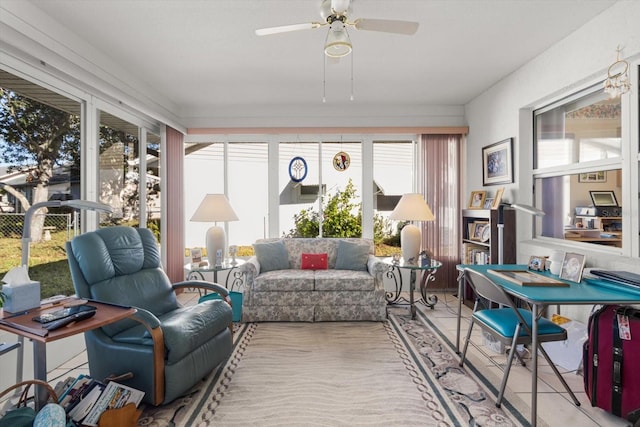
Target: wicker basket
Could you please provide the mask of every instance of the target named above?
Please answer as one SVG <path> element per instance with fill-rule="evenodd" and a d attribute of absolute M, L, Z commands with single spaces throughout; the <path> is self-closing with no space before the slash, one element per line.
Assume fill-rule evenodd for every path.
<path fill-rule="evenodd" d="M 58 398 L 54 390 L 47 382 L 39 380 L 34 379 L 20 382 L 9 387 L 0 393 L 0 400 L 12 391 L 20 388 L 24 387 L 16 404 L 14 407 L 15 408 L 26 406 L 28 402 L 28 396 L 29 390 L 32 385 L 37 386 L 41 386 L 47 389 L 48 396 L 47 401 L 53 402 L 57 403 Z"/>

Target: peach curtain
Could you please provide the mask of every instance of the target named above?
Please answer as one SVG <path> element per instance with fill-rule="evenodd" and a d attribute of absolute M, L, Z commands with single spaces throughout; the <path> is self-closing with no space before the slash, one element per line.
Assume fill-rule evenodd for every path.
<path fill-rule="evenodd" d="M 443 266 L 437 271 L 435 283 L 428 286 L 440 289 L 457 289 L 457 278 L 456 265 L 460 263 L 460 209 L 459 202 L 460 180 L 460 148 L 462 135 L 421 135 L 420 140 L 422 156 L 422 167 L 419 174 L 420 183 L 425 199 L 431 208 L 435 217 L 434 221 L 422 223 L 423 248 L 428 248 L 432 253 L 434 258 L 442 262 Z"/>
<path fill-rule="evenodd" d="M 165 163 L 167 169 L 165 175 L 166 179 L 165 186 L 167 194 L 165 200 L 169 201 L 164 208 L 165 213 L 162 220 L 166 222 L 166 233 L 163 237 L 166 242 L 166 261 L 165 270 L 172 282 L 184 281 L 184 216 L 183 207 L 184 203 L 183 196 L 184 158 L 184 136 L 181 132 L 166 126 L 166 144 Z"/>

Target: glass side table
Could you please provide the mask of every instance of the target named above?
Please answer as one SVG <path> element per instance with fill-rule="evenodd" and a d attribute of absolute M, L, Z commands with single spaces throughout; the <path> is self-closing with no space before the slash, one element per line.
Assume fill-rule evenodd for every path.
<path fill-rule="evenodd" d="M 186 277 L 187 280 L 205 280 L 204 274 L 211 272 L 213 273 L 213 281 L 218 284 L 218 272 L 225 271 L 229 271 L 225 280 L 224 287 L 231 291 L 238 291 L 244 286 L 244 273 L 238 268 L 246 262 L 244 259 L 236 259 L 234 263 L 229 260 L 225 261 L 222 265 L 216 266 L 211 266 L 207 263 L 199 266 L 195 266 L 189 263 L 184 266 L 185 271 L 187 272 Z"/>
<path fill-rule="evenodd" d="M 403 284 L 402 270 L 409 270 L 410 274 L 409 285 L 409 305 L 412 319 L 415 319 L 416 310 L 415 305 L 414 292 L 416 287 L 417 273 L 420 271 L 423 277 L 420 283 L 420 294 L 421 298 L 418 301 L 433 309 L 438 300 L 437 296 L 433 294 L 427 295 L 427 287 L 428 283 L 434 281 L 436 272 L 443 264 L 439 261 L 432 259 L 425 265 L 414 263 L 405 263 L 403 259 L 395 261 L 392 257 L 381 259 L 388 266 L 386 277 L 394 280 L 395 287 L 395 291 L 391 292 L 385 292 L 385 296 L 387 300 L 388 304 L 407 304 L 407 299 L 401 296 L 401 292 Z"/>

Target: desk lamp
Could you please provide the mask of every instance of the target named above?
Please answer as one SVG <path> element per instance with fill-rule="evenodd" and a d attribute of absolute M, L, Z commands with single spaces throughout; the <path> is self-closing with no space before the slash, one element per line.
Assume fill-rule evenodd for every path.
<path fill-rule="evenodd" d="M 109 206 L 101 203 L 83 200 L 51 200 L 47 201 L 36 203 L 25 211 L 22 238 L 22 244 L 21 265 L 25 265 L 28 271 L 28 260 L 30 255 L 31 225 L 32 218 L 36 211 L 45 207 L 69 207 L 80 210 L 99 210 L 111 213 L 113 209 Z"/>
<path fill-rule="evenodd" d="M 502 265 L 504 259 L 503 255 L 504 233 L 504 208 L 507 206 L 520 211 L 528 213 L 534 216 L 544 216 L 545 212 L 532 206 L 517 203 L 513 204 L 505 203 L 501 203 L 498 208 L 498 221 L 497 225 L 498 237 L 498 264 Z"/>

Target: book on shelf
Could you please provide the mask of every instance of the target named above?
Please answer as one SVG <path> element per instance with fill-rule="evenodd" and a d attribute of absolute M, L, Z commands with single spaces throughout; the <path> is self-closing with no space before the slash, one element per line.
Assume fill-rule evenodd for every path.
<path fill-rule="evenodd" d="M 472 243 L 463 243 L 463 256 L 464 264 L 490 264 L 490 254 L 488 249 L 484 246 L 479 245 Z"/>

